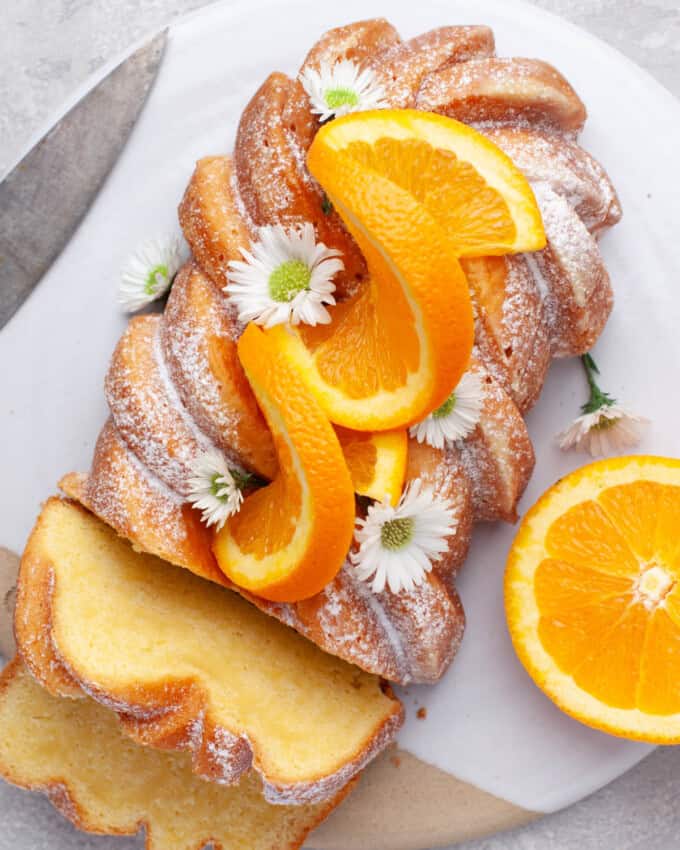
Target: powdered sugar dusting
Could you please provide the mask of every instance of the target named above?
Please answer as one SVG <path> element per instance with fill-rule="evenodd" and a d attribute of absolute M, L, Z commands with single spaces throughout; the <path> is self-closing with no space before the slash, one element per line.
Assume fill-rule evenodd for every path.
<path fill-rule="evenodd" d="M 260 439 L 273 459 L 274 451 L 269 431 L 252 395 L 245 390 L 245 375 L 237 375 L 244 389 L 227 396 L 225 384 L 216 377 L 212 361 L 216 350 L 225 362 L 231 356 L 230 371 L 240 370 L 234 346 L 241 328 L 233 319 L 223 297 L 209 280 L 196 271 L 191 270 L 176 280 L 161 323 L 160 336 L 162 355 L 156 354 L 167 366 L 168 397 L 176 396 L 176 405 L 200 445 L 215 445 L 228 457 L 232 465 L 252 468 L 254 459 L 240 437 L 243 426 L 252 433 L 260 432 Z M 191 298 L 194 292 L 202 307 L 199 311 Z"/>
<path fill-rule="evenodd" d="M 87 498 L 94 512 L 103 517 L 117 529 L 124 529 L 129 536 L 136 537 L 144 530 L 138 527 L 137 520 L 147 522 L 152 516 L 172 545 L 179 546 L 184 540 L 185 532 L 182 524 L 175 520 L 183 499 L 149 471 L 127 447 L 111 422 L 102 431 L 95 452 L 95 462 L 86 486 Z M 129 506 L 132 502 L 138 507 L 137 517 L 130 515 Z"/>
<path fill-rule="evenodd" d="M 610 281 L 595 239 L 563 196 L 556 194 L 547 184 L 539 183 L 534 186 L 536 196 L 542 215 L 549 247 L 535 255 L 536 264 L 549 289 L 549 295 L 546 301 L 548 315 L 553 323 L 550 328 L 553 354 L 557 356 L 569 356 L 582 353 L 590 349 L 603 329 L 612 307 L 613 297 Z"/>
<path fill-rule="evenodd" d="M 514 127 L 494 127 L 484 133 L 509 156 L 532 184 L 545 184 L 555 193 L 564 197 L 592 233 L 599 232 L 617 223 L 621 216 L 621 208 L 614 188 L 605 170 L 582 148 L 570 140 L 542 132 L 533 127 L 526 129 Z"/>
<path fill-rule="evenodd" d="M 492 32 L 487 27 L 462 26 L 458 27 L 443 27 L 423 34 L 409 41 L 394 45 L 372 57 L 370 62 L 385 92 L 385 99 L 392 108 L 414 107 L 423 80 L 431 73 L 454 64 L 494 55 L 494 41 Z"/>
<path fill-rule="evenodd" d="M 516 58 L 484 58 L 471 60 L 436 71 L 427 77 L 421 88 L 416 101 L 417 108 L 445 114 L 465 122 L 484 127 L 492 124 L 540 126 L 552 131 L 559 130 L 569 133 L 579 132 L 586 119 L 585 108 L 567 81 L 552 67 L 541 61 Z"/>
<path fill-rule="evenodd" d="M 238 782 L 243 773 L 251 768 L 253 756 L 253 752 L 245 735 L 238 736 L 221 727 L 217 727 L 210 738 L 206 741 L 204 751 L 210 763 L 207 778 L 212 781 L 216 781 L 221 784 L 230 785 Z"/>
<path fill-rule="evenodd" d="M 249 211 L 244 202 L 241 192 L 240 186 L 235 169 L 233 169 L 230 176 L 230 187 L 238 214 L 245 224 L 249 232 L 254 236 L 257 232 L 257 227 Z M 242 246 L 247 248 L 249 246 Z"/>
<path fill-rule="evenodd" d="M 393 657 L 393 663 L 399 674 L 396 681 L 407 682 L 413 678 L 414 671 L 408 663 L 405 648 L 406 636 L 399 631 L 388 615 L 384 602 L 385 594 L 376 594 L 363 582 L 355 578 L 350 567 L 346 565 L 343 569 L 345 574 L 344 578 L 352 587 L 358 597 L 375 618 L 383 635 L 383 640 L 387 641 Z"/>
<path fill-rule="evenodd" d="M 201 453 L 215 447 L 185 409 L 169 376 L 162 354 L 158 332 L 160 317 L 146 317 L 130 324 L 128 331 L 119 344 L 106 380 L 107 399 L 118 431 L 137 458 L 171 489 L 183 496 L 187 495 L 192 462 Z"/>
<path fill-rule="evenodd" d="M 476 355 L 523 412 L 529 409 L 537 399 L 544 382 L 551 356 L 544 302 L 527 262 L 528 255 L 517 255 L 478 261 L 466 261 L 464 267 L 467 272 L 475 305 Z M 495 263 L 494 268 L 488 276 L 485 271 L 485 263 Z M 485 281 L 479 286 L 480 267 Z"/>

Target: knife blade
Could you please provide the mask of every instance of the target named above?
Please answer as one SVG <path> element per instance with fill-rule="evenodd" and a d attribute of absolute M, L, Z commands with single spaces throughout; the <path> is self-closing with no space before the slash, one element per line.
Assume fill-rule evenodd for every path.
<path fill-rule="evenodd" d="M 93 88 L 37 143 L 0 184 L 0 329 L 6 324 L 33 290 L 74 233 L 120 154 L 145 102 L 160 66 L 167 39 L 166 29 L 124 60 Z"/>

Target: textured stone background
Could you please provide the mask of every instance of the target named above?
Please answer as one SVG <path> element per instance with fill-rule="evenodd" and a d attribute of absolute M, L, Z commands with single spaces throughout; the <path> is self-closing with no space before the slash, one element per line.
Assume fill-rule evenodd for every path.
<path fill-rule="evenodd" d="M 145 34 L 156 30 L 179 15 L 207 5 L 206 0 L 0 0 L 0 174 L 13 163 L 22 151 L 26 140 L 54 113 L 77 85 L 105 61 Z M 648 70 L 680 97 L 680 0 L 538 0 L 537 5 L 562 15 L 612 44 Z M 479 0 L 482 18 L 483 0 Z"/>
<path fill-rule="evenodd" d="M 73 89 L 100 65 L 140 37 L 161 27 L 178 15 L 208 4 L 202 0 L 0 0 L 0 174 L 18 158 L 30 136 L 54 113 Z M 680 846 L 680 749 L 661 748 L 625 776 L 578 805 L 516 832 L 463 845 L 460 850 L 673 850 Z M 680 98 L 680 0 L 538 0 L 537 5 L 561 15 L 606 40 L 646 69 Z M 5 787 L 0 804 L 12 807 L 17 817 L 3 837 L 3 846 L 26 850 L 41 850 L 59 844 L 79 850 L 142 847 L 141 841 L 129 839 L 113 840 L 82 836 L 75 840 L 67 824 L 57 826 L 46 802 L 31 800 L 21 792 Z M 483 0 L 480 0 L 480 20 L 483 16 Z"/>

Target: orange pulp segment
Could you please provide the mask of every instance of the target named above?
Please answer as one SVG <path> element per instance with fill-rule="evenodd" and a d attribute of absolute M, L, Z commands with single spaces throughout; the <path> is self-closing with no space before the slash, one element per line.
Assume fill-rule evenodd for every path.
<path fill-rule="evenodd" d="M 271 483 L 246 497 L 239 512 L 231 517 L 214 539 L 214 550 L 220 569 L 237 585 L 259 596 L 275 601 L 294 601 L 310 597 L 322 590 L 341 568 L 352 539 L 355 516 L 354 488 L 338 438 L 323 411 L 273 337 L 250 323 L 238 342 L 239 358 L 272 433 L 279 464 L 278 473 Z"/>
<path fill-rule="evenodd" d="M 546 246 L 546 240 L 540 212 L 530 185 L 511 159 L 491 141 L 469 126 L 448 117 L 418 110 L 401 109 L 352 113 L 324 125 L 316 136 L 308 157 L 309 169 L 324 187 L 323 176 L 316 175 L 317 163 L 341 152 L 349 155 L 366 170 L 380 175 L 406 191 L 426 208 L 444 230 L 458 257 L 475 257 L 540 250 Z"/>
<path fill-rule="evenodd" d="M 335 430 L 341 445 L 353 482 L 355 492 L 360 495 L 383 501 L 387 496 L 393 505 L 397 503 L 401 495 L 406 472 L 408 448 L 407 432 L 403 430 L 383 432 L 361 432 L 348 430 L 338 426 Z"/>
<path fill-rule="evenodd" d="M 563 710 L 587 724 L 620 736 L 658 743 L 680 743 L 680 460 L 643 456 L 602 460 L 576 471 L 551 488 L 525 516 L 509 556 L 505 588 L 508 625 L 517 653 L 535 682 Z"/>

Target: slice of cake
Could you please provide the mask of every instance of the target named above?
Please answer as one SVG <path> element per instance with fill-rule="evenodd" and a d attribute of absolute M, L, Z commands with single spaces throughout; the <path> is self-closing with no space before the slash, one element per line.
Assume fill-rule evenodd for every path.
<path fill-rule="evenodd" d="M 251 772 L 244 776 L 238 785 L 230 786 L 204 782 L 192 773 L 190 756 L 185 753 L 168 753 L 136 745 L 124 734 L 114 714 L 89 699 L 63 699 L 52 696 L 35 682 L 18 658 L 7 666 L 0 677 L 0 776 L 22 788 L 44 792 L 55 807 L 79 829 L 99 834 L 134 834 L 143 826 L 146 832 L 146 850 L 193 850 L 208 843 L 223 850 L 290 850 L 300 847 L 306 836 L 346 794 L 345 789 L 326 803 L 302 806 L 272 806 L 264 801 L 258 776 Z"/>
<path fill-rule="evenodd" d="M 15 626 L 19 652 L 37 679 L 54 695 L 78 697 L 82 690 L 119 713 L 124 728 L 136 741 L 163 749 L 190 750 L 195 772 L 206 779 L 234 783 L 252 766 L 263 778 L 265 795 L 272 802 L 301 804 L 330 799 L 373 757 L 392 740 L 403 719 L 403 708 L 377 678 L 325 653 L 292 630 L 266 616 L 236 594 L 150 556 L 139 553 L 96 518 L 75 504 L 52 498 L 46 504 L 27 545 L 20 571 Z"/>

